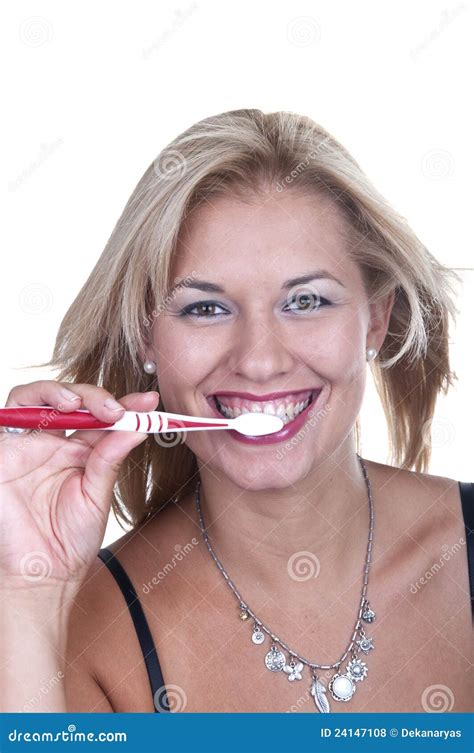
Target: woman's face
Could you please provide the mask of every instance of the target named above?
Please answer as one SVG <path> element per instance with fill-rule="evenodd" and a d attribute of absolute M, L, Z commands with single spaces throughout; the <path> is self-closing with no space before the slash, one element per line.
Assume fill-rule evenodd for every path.
<path fill-rule="evenodd" d="M 184 440 L 203 465 L 217 476 L 226 475 L 235 485 L 254 490 L 285 488 L 305 478 L 327 455 L 351 449 L 353 427 L 362 403 L 366 377 L 366 346 L 380 348 L 385 335 L 389 310 L 368 302 L 358 266 L 351 260 L 339 231 L 343 221 L 336 205 L 327 198 L 288 192 L 269 194 L 249 205 L 231 197 L 204 202 L 184 222 L 173 264 L 173 279 L 186 281 L 167 297 L 166 308 L 154 321 L 148 357 L 156 361 L 160 392 L 166 411 L 197 416 L 219 416 L 214 396 L 221 394 L 221 406 L 244 412 L 261 408 L 262 402 L 256 399 L 274 393 L 284 393 L 269 400 L 265 410 L 278 413 L 288 422 L 280 433 L 260 438 L 247 438 L 230 431 L 189 432 Z M 197 289 L 202 282 L 220 289 Z M 314 278 L 298 284 L 294 279 L 309 276 Z M 249 392 L 255 400 L 247 402 Z"/>

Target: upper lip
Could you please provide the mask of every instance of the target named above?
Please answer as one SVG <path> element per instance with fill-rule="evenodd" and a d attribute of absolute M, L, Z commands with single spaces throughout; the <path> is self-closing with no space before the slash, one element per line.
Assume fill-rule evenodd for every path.
<path fill-rule="evenodd" d="M 306 393 L 309 392 L 313 393 L 318 392 L 323 388 L 320 387 L 307 388 L 295 390 L 289 390 L 281 392 L 273 392 L 262 395 L 256 395 L 248 392 L 226 391 L 220 391 L 212 393 L 207 398 L 219 397 L 221 396 L 236 397 L 246 400 L 257 401 L 268 401 L 280 399 L 290 395 L 298 394 L 302 392 Z"/>

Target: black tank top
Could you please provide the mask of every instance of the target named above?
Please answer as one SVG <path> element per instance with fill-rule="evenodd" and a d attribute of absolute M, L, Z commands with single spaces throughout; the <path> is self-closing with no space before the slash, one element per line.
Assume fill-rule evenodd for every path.
<path fill-rule="evenodd" d="M 106 548 L 102 548 L 97 555 L 106 564 L 121 590 L 128 606 L 142 652 L 148 675 L 154 703 L 155 712 L 169 712 L 170 708 L 164 680 L 156 650 L 144 612 L 135 589 L 123 567 L 115 556 Z M 458 482 L 459 486 L 465 527 L 468 571 L 472 613 L 474 622 L 474 483 L 468 482 Z"/>

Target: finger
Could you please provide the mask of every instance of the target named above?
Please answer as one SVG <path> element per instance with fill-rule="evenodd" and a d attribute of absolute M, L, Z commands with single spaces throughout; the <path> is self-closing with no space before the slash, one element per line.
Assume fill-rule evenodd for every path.
<path fill-rule="evenodd" d="M 109 391 L 96 385 L 82 383 L 78 384 L 44 380 L 17 386 L 11 391 L 6 405 L 48 405 L 66 412 L 80 408 L 89 410 L 97 418 L 106 422 L 115 422 L 123 413 L 124 409 Z"/>
<path fill-rule="evenodd" d="M 42 380 L 28 384 L 16 386 L 10 393 L 7 400 L 7 406 L 40 405 L 50 406 L 63 412 L 70 412 L 81 408 L 89 410 L 96 418 L 103 421 L 113 423 L 121 417 L 125 410 L 109 391 L 95 385 L 65 383 L 52 380 Z M 54 433 L 64 437 L 64 431 Z"/>
<path fill-rule="evenodd" d="M 62 412 L 74 411 L 81 407 L 82 398 L 67 388 L 61 383 L 49 380 L 40 380 L 28 384 L 15 386 L 10 392 L 6 402 L 5 407 L 39 406 L 43 405 L 51 407 Z M 48 433 L 58 436 L 64 437 L 66 432 L 58 430 L 53 431 L 51 429 Z"/>
<path fill-rule="evenodd" d="M 106 519 L 110 509 L 113 490 L 116 482 L 120 467 L 129 453 L 146 439 L 148 435 L 140 432 L 105 432 L 106 436 L 102 438 L 90 452 L 85 467 L 82 482 L 82 490 L 92 504 L 98 508 L 104 519 Z"/>
<path fill-rule="evenodd" d="M 133 410 L 146 412 L 156 410 L 159 402 L 159 394 L 155 391 L 141 393 L 131 393 L 119 399 L 119 401 L 126 410 Z M 68 441 L 82 443 L 85 447 L 90 448 L 95 446 L 103 439 L 106 432 L 101 430 L 79 430 L 68 436 Z"/>

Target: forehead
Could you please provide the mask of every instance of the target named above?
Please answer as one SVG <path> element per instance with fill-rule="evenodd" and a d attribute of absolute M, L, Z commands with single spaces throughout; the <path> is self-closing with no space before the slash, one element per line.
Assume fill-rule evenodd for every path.
<path fill-rule="evenodd" d="M 325 196 L 289 191 L 268 193 L 247 203 L 236 197 L 226 196 L 204 201 L 187 217 L 181 229 L 173 262 L 173 276 L 185 276 L 193 272 L 215 282 L 261 277 L 278 280 L 283 276 L 290 277 L 317 267 L 328 269 L 340 278 L 357 275 L 357 267 L 349 256 L 343 233 L 346 221 L 336 202 Z"/>

